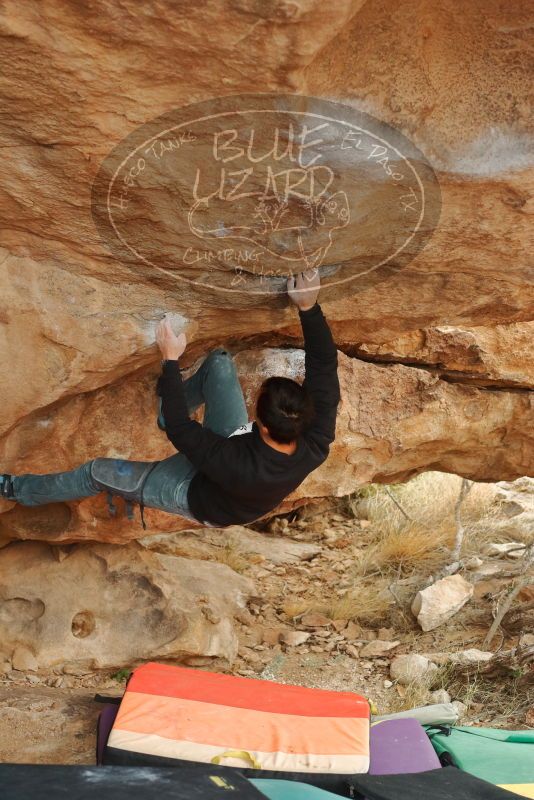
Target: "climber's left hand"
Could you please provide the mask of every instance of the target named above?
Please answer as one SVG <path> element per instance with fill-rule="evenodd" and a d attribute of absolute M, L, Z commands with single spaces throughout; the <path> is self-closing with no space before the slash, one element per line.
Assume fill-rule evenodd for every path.
<path fill-rule="evenodd" d="M 187 341 L 184 333 L 176 335 L 172 329 L 171 322 L 167 316 L 158 325 L 156 331 L 156 341 L 164 360 L 178 360 L 184 352 L 186 347 Z"/>

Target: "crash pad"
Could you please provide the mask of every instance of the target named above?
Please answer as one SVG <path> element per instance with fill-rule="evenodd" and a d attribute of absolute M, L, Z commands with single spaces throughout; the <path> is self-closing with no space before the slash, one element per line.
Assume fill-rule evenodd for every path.
<path fill-rule="evenodd" d="M 402 775 L 356 775 L 351 778 L 351 797 L 371 800 L 512 800 L 513 795 L 501 788 L 454 767 L 447 767 L 440 769 Z"/>
<path fill-rule="evenodd" d="M 369 774 L 379 775 L 412 773 L 435 769 L 440 767 L 439 759 L 422 725 L 415 719 L 404 718 L 374 723 L 371 727 L 370 740 L 370 763 Z"/>
<path fill-rule="evenodd" d="M 104 763 L 110 764 L 182 767 L 192 763 L 217 764 L 241 772 L 250 778 L 259 777 L 300 780 L 334 791 L 342 791 L 346 785 L 345 776 L 367 771 L 369 766 L 369 703 L 354 692 L 340 692 L 311 688 L 152 663 L 135 668 L 130 678 L 104 752 Z"/>
<path fill-rule="evenodd" d="M 317 787 L 306 783 L 294 781 L 273 779 L 252 779 L 251 782 L 263 795 L 271 800 L 339 800 L 340 795 Z M 349 797 L 349 785 L 347 782 L 347 792 L 344 796 Z"/>
<path fill-rule="evenodd" d="M 529 783 L 534 782 L 534 730 L 512 731 L 490 728 L 481 728 L 462 726 L 452 727 L 442 726 L 434 728 L 427 727 L 427 733 L 439 757 L 442 764 L 450 764 L 483 779 L 496 784 Z"/>
<path fill-rule="evenodd" d="M 530 798 L 534 800 L 534 783 L 529 784 L 507 784 L 501 785 L 501 789 L 502 788 L 514 793 L 523 797 Z"/>
<path fill-rule="evenodd" d="M 229 795 L 234 800 L 264 800 L 264 795 L 248 781 L 237 773 L 229 779 L 219 767 L 190 767 L 181 771 L 171 768 L 70 766 L 48 765 L 0 764 L 0 795 L 3 800 L 55 800 L 61 798 L 72 800 L 146 800 L 153 797 L 159 800 L 228 800 Z"/>

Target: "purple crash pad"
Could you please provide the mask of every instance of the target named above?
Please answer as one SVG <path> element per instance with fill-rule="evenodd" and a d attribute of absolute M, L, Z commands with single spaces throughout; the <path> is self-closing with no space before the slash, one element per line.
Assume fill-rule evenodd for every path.
<path fill-rule="evenodd" d="M 105 704 L 98 718 L 97 731 L 97 765 L 102 765 L 103 761 L 104 751 L 112 728 L 119 709 L 119 704 Z"/>
<path fill-rule="evenodd" d="M 441 766 L 437 755 L 429 739 L 420 723 L 411 717 L 380 722 L 371 726 L 370 737 L 370 763 L 369 774 L 376 775 L 418 773 L 435 769 Z"/>

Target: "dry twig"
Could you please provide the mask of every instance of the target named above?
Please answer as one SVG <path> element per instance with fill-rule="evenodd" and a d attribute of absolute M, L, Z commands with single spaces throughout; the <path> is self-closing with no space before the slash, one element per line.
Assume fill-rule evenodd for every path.
<path fill-rule="evenodd" d="M 400 503 L 391 491 L 386 485 L 385 488 L 385 492 L 390 498 L 395 505 L 405 518 L 407 520 L 411 522 L 413 521 L 412 519 L 404 509 Z"/>
<path fill-rule="evenodd" d="M 462 481 L 459 494 L 455 506 L 455 510 L 454 512 L 456 524 L 456 529 L 455 542 L 451 554 L 451 563 L 459 561 L 462 546 L 465 533 L 461 518 L 461 508 L 463 503 L 473 486 L 473 482 L 463 478 Z"/>
<path fill-rule="evenodd" d="M 464 478 L 462 480 L 459 494 L 455 506 L 454 513 L 456 524 L 455 542 L 451 551 L 449 564 L 441 569 L 437 575 L 431 580 L 433 582 L 456 573 L 460 570 L 463 564 L 460 558 L 460 554 L 465 533 L 461 518 L 461 507 L 463 502 L 469 493 L 474 483 Z"/>

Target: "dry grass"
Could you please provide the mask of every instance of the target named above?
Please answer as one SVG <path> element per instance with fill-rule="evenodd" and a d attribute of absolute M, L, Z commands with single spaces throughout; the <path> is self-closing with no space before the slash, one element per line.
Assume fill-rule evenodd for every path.
<path fill-rule="evenodd" d="M 400 687 L 402 690 L 402 696 L 398 694 L 391 697 L 388 701 L 387 709 L 380 712 L 391 714 L 406 711 L 423 706 L 429 705 L 429 695 L 430 687 L 429 682 L 423 679 L 419 679 L 405 687 Z"/>
<path fill-rule="evenodd" d="M 413 520 L 424 521 L 430 525 L 436 525 L 446 518 L 453 522 L 454 505 L 458 496 L 462 479 L 456 475 L 432 471 L 416 476 L 406 483 L 387 487 L 405 511 Z M 361 495 L 367 510 L 369 519 L 378 524 L 392 518 L 405 519 L 386 491 L 386 487 L 375 484 L 362 490 Z M 495 491 L 491 484 L 474 484 L 462 507 L 462 516 L 466 523 L 477 521 L 491 512 L 494 506 L 494 497 Z M 358 504 L 353 502 L 354 511 L 358 514 Z"/>
<path fill-rule="evenodd" d="M 290 619 L 295 620 L 308 612 L 314 612 L 322 614 L 332 620 L 351 620 L 357 622 L 363 626 L 373 627 L 386 621 L 391 605 L 391 600 L 388 596 L 385 583 L 374 580 L 362 583 L 342 597 L 323 602 L 318 602 L 312 599 L 308 601 L 301 598 L 290 598 L 283 604 L 282 609 L 285 615 Z"/>
<path fill-rule="evenodd" d="M 311 601 L 306 601 L 300 598 L 289 598 L 282 606 L 282 610 L 287 617 L 291 619 L 295 619 L 310 610 L 312 604 Z"/>
<path fill-rule="evenodd" d="M 464 556 L 479 555 L 482 547 L 485 543 L 494 542 L 507 542 L 512 541 L 523 542 L 529 545 L 534 539 L 534 531 L 520 528 L 513 518 L 508 519 L 499 519 L 488 516 L 482 519 L 477 523 L 473 524 L 468 532 L 462 553 Z"/>
<path fill-rule="evenodd" d="M 392 698 L 388 704 L 388 708 L 386 713 L 394 713 L 411 709 L 422 706 L 425 706 L 432 702 L 429 696 L 429 692 L 439 689 L 445 689 L 450 692 L 450 668 L 446 666 L 430 672 L 408 685 L 399 687 L 402 693 Z M 466 702 L 463 698 L 465 694 L 464 692 L 461 697 L 455 694 L 452 698 Z"/>
<path fill-rule="evenodd" d="M 436 524 L 444 519 L 453 520 L 454 506 L 458 496 L 462 480 L 460 476 L 438 472 L 426 472 L 416 477 L 395 489 L 395 494 L 402 505 L 412 518 Z M 462 504 L 462 517 L 465 524 L 470 524 L 493 512 L 495 489 L 491 484 L 478 483 L 473 485 L 471 491 Z"/>
<path fill-rule="evenodd" d="M 365 627 L 374 627 L 386 621 L 391 604 L 390 600 L 387 596 L 382 585 L 377 585 L 373 583 L 369 583 L 360 586 L 358 590 L 350 591 L 343 597 L 317 609 L 332 619 L 345 619 L 354 621 Z"/>
<path fill-rule="evenodd" d="M 446 689 L 453 699 L 464 703 L 471 714 L 475 714 L 482 722 L 490 722 L 497 726 L 509 726 L 509 717 L 523 718 L 534 700 L 534 690 L 520 686 L 517 679 L 506 678 L 501 681 L 492 680 L 479 673 L 470 675 L 461 673 L 449 664 L 432 672 L 402 689 L 402 696 L 391 697 L 386 708 L 382 713 L 393 713 L 427 705 L 430 701 L 429 692 L 439 689 Z"/>
<path fill-rule="evenodd" d="M 360 576 L 378 573 L 404 577 L 414 574 L 430 574 L 446 564 L 455 538 L 456 526 L 454 511 L 462 480 L 459 476 L 437 472 L 426 472 L 404 484 L 386 487 L 376 484 L 366 487 L 347 502 L 346 509 L 356 516 L 362 515 L 371 522 L 372 537 L 368 539 L 365 556 L 354 568 Z M 462 504 L 461 517 L 465 532 L 462 557 L 480 553 L 483 542 L 509 539 L 504 533 L 493 485 L 475 484 Z M 395 498 L 401 509 L 395 503 L 390 494 Z"/>
<path fill-rule="evenodd" d="M 243 573 L 249 565 L 249 562 L 238 548 L 232 544 L 228 544 L 215 554 L 215 560 L 219 563 L 224 564 L 238 573 Z"/>
<path fill-rule="evenodd" d="M 416 572 L 430 573 L 446 560 L 447 549 L 446 545 L 449 541 L 448 531 L 442 529 L 431 532 L 423 526 L 417 523 L 408 523 L 398 530 L 394 526 L 381 529 L 379 541 L 374 545 L 371 555 L 376 566 L 382 573 L 395 573 L 401 578 Z"/>
<path fill-rule="evenodd" d="M 534 689 L 520 685 L 518 678 L 507 678 L 500 680 L 490 679 L 482 674 L 467 675 L 455 674 L 451 671 L 445 686 L 453 698 L 462 702 L 472 711 L 478 712 L 482 721 L 489 722 L 493 725 L 502 725 L 509 726 L 509 717 L 523 718 L 534 702 Z"/>

